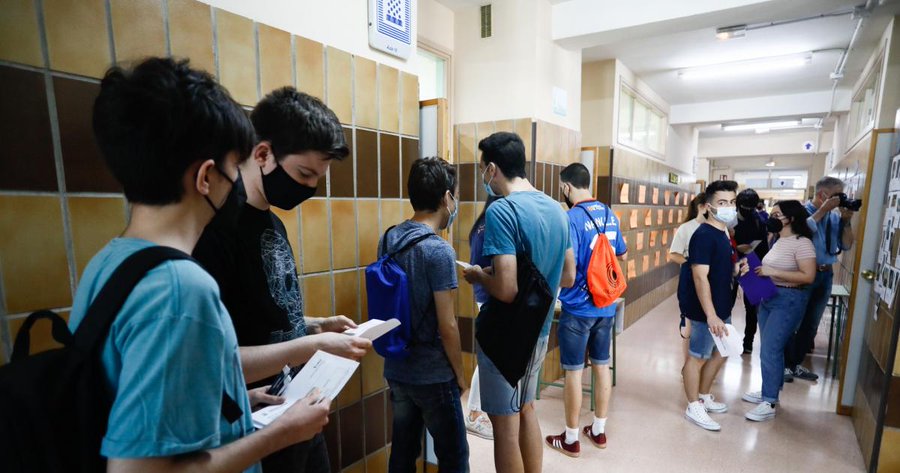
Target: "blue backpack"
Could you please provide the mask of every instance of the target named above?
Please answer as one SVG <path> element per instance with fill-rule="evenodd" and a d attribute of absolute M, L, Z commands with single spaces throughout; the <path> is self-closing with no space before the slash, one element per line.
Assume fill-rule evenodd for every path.
<path fill-rule="evenodd" d="M 369 319 L 388 320 L 396 317 L 401 325 L 373 341 L 374 350 L 384 358 L 401 360 L 409 357 L 409 348 L 413 341 L 414 330 L 412 326 L 408 279 L 405 271 L 394 257 L 410 249 L 425 239 L 438 236 L 433 233 L 416 237 L 395 251 L 387 252 L 387 235 L 395 227 L 391 226 L 382 237 L 381 258 L 366 267 L 366 287 Z"/>

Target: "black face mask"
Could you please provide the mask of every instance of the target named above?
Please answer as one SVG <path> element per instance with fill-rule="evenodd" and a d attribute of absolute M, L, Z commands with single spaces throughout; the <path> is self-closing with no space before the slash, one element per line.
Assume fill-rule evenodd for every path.
<path fill-rule="evenodd" d="M 291 210 L 306 200 L 314 196 L 316 192 L 316 187 L 311 187 L 301 184 L 296 181 L 286 173 L 281 165 L 278 163 L 276 169 L 266 176 L 260 166 L 264 193 L 268 203 L 283 210 Z"/>
<path fill-rule="evenodd" d="M 564 196 L 564 200 L 566 204 L 570 209 L 574 207 L 574 205 L 570 200 L 568 196 Z"/>
<path fill-rule="evenodd" d="M 241 208 L 245 205 L 247 198 L 245 188 L 243 184 L 242 177 L 239 171 L 237 180 L 232 182 L 232 188 L 221 207 L 217 209 L 216 214 L 213 220 L 215 222 L 224 224 L 230 227 L 236 226 Z"/>
<path fill-rule="evenodd" d="M 769 218 L 766 223 L 767 231 L 771 233 L 779 233 L 783 228 L 783 224 L 780 219 L 776 218 Z"/>
<path fill-rule="evenodd" d="M 235 193 L 236 181 L 232 180 L 228 175 L 216 167 L 217 172 L 221 175 L 227 180 L 231 183 L 231 189 L 226 197 L 225 202 L 223 202 L 221 206 L 217 207 L 213 203 L 208 194 L 203 196 L 214 212 L 214 218 L 218 217 L 221 211 L 228 205 L 232 195 Z M 238 170 L 238 180 L 240 180 L 240 170 Z M 244 194 L 244 201 L 246 201 L 246 194 Z"/>

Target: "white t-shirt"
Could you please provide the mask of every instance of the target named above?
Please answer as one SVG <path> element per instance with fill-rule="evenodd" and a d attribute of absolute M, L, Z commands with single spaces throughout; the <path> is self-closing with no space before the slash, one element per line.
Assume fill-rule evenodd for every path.
<path fill-rule="evenodd" d="M 689 221 L 684 223 L 677 228 L 674 234 L 671 244 L 669 252 L 679 254 L 686 258 L 688 257 L 688 249 L 691 238 L 694 233 L 701 224 L 695 218 Z"/>
<path fill-rule="evenodd" d="M 798 237 L 797 235 L 778 239 L 770 250 L 762 260 L 762 264 L 778 270 L 789 271 L 799 271 L 799 261 L 806 259 L 811 259 L 815 260 L 816 256 L 815 247 L 810 239 L 803 237 Z M 773 277 L 771 279 L 776 285 L 790 287 L 795 287 L 799 285 Z"/>

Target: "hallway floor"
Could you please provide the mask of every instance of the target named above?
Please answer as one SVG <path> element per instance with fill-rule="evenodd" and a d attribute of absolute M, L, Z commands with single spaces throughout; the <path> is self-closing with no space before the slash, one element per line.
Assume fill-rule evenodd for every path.
<path fill-rule="evenodd" d="M 618 372 L 607 423 L 608 447 L 602 451 L 581 438 L 581 458 L 570 458 L 545 446 L 543 465 L 546 472 L 574 471 L 578 468 L 607 472 L 813 472 L 820 473 L 865 471 L 850 417 L 834 414 L 838 383 L 831 377 L 823 378 L 830 312 L 824 315 L 812 361 L 813 371 L 820 375 L 820 381 L 813 383 L 798 379 L 786 385 L 781 395 L 781 406 L 774 420 L 762 423 L 746 421 L 743 414 L 753 406 L 739 398 L 748 388 L 759 389 L 761 385 L 758 354 L 760 338 L 757 334 L 753 355 L 729 360 L 718 376 L 713 392 L 717 399 L 730 405 L 727 413 L 710 415 L 723 426 L 720 432 L 706 431 L 684 419 L 686 403 L 682 387 L 680 371 L 683 361 L 680 339 L 677 333 L 677 301 L 674 295 L 618 336 Z M 564 431 L 562 388 L 548 387 L 536 405 L 543 436 Z M 471 472 L 494 472 L 491 442 L 469 435 Z M 741 331 L 744 326 L 744 308 L 739 299 L 733 315 L 733 324 Z M 590 423 L 589 399 L 584 397 L 579 427 Z"/>

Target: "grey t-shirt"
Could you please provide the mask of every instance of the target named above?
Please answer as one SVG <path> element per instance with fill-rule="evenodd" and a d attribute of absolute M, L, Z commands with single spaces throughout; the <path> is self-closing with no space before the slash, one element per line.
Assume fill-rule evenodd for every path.
<path fill-rule="evenodd" d="M 410 346 L 410 356 L 403 360 L 385 359 L 384 377 L 389 380 L 415 385 L 434 384 L 452 380 L 455 376 L 445 352 L 438 332 L 436 311 L 433 293 L 458 288 L 455 264 L 456 255 L 453 248 L 444 240 L 436 235 L 422 241 L 394 258 L 404 270 L 409 284 L 411 325 L 413 340 Z M 389 231 L 387 235 L 387 252 L 395 251 L 413 239 L 422 235 L 435 233 L 426 225 L 408 220 Z M 380 258 L 382 251 L 382 243 L 380 240 L 378 250 Z"/>

